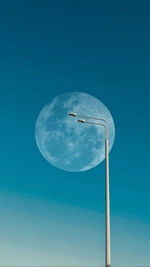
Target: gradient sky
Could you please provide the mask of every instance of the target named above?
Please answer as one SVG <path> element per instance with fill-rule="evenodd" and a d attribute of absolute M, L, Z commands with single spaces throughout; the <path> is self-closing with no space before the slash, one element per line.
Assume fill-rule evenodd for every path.
<path fill-rule="evenodd" d="M 127 1 L 49 0 L 17 0 L 0 0 L 0 94 L 1 124 L 0 137 L 1 143 L 0 194 L 0 265 L 31 266 L 35 265 L 60 266 L 93 266 L 104 265 L 105 260 L 104 249 L 105 236 L 104 227 L 105 218 L 104 173 L 104 162 L 89 171 L 78 173 L 67 173 L 52 166 L 41 155 L 35 142 L 35 123 L 38 115 L 43 106 L 57 95 L 70 91 L 80 91 L 93 95 L 103 102 L 109 109 L 114 119 L 116 130 L 115 142 L 110 155 L 110 185 L 111 207 L 111 257 L 113 266 L 137 266 L 150 265 L 150 167 L 149 158 L 150 144 L 149 140 L 150 134 L 149 114 L 150 110 L 150 5 L 150 1 Z"/>

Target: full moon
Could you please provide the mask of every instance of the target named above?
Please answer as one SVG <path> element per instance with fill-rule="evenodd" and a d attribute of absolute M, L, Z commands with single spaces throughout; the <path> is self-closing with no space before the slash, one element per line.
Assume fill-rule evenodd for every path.
<path fill-rule="evenodd" d="M 107 107 L 98 99 L 88 94 L 80 92 L 69 92 L 64 94 L 57 96 L 51 101 L 43 107 L 37 119 L 35 129 L 35 134 L 37 145 L 41 153 L 46 160 L 57 168 L 67 171 L 74 172 L 79 172 L 89 170 L 97 165 L 105 159 L 105 128 L 101 126 L 84 123 L 77 123 L 77 117 L 74 117 L 67 115 L 71 112 L 81 115 L 105 119 L 107 121 L 108 133 L 108 139 L 109 153 L 113 145 L 115 134 L 115 128 L 113 119 Z M 95 120 L 88 120 L 94 122 L 99 122 Z"/>

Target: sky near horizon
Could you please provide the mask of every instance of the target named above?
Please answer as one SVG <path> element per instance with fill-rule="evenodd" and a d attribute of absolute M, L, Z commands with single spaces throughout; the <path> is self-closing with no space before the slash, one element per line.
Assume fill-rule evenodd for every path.
<path fill-rule="evenodd" d="M 110 156 L 110 189 L 111 211 L 111 257 L 113 266 L 150 266 L 149 250 L 150 246 L 150 180 L 149 157 L 150 144 L 149 140 L 150 132 L 149 116 L 150 112 L 150 81 L 149 77 L 150 69 L 150 1 L 108 1 L 68 0 L 56 1 L 37 0 L 16 1 L 0 0 L 0 89 L 1 129 L 0 133 L 1 147 L 0 192 L 0 234 L 1 238 L 0 249 L 0 266 L 42 266 L 103 266 L 105 261 L 105 190 L 105 166 L 104 162 L 92 169 L 81 173 L 71 173 L 60 170 L 49 164 L 41 155 L 35 142 L 35 125 L 37 117 L 44 105 L 58 95 L 68 92 L 79 91 L 95 96 L 107 106 L 113 117 L 116 131 L 115 140 Z"/>

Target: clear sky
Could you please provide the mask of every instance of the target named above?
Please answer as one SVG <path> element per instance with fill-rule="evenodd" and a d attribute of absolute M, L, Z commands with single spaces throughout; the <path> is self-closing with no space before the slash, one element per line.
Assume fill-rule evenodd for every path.
<path fill-rule="evenodd" d="M 149 140 L 150 132 L 149 116 L 150 110 L 150 1 L 127 1 L 49 0 L 17 0 L 0 0 L 0 98 L 1 120 L 0 140 L 1 156 L 0 181 L 0 265 L 38 265 L 93 266 L 104 265 L 105 234 L 104 229 L 105 202 L 104 191 L 105 184 L 104 177 L 104 162 L 89 171 L 78 173 L 72 173 L 59 170 L 48 163 L 39 152 L 35 139 L 35 123 L 38 115 L 43 106 L 57 95 L 70 91 L 80 91 L 93 95 L 103 102 L 110 110 L 115 123 L 116 133 L 114 145 L 110 155 L 110 185 L 111 207 L 111 238 L 112 266 L 136 266 L 150 265 L 150 168 L 149 158 L 150 144 Z"/>

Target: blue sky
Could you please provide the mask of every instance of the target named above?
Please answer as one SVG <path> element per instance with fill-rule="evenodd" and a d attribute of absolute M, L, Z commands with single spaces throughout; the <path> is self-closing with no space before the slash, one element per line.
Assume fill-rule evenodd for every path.
<path fill-rule="evenodd" d="M 0 190 L 0 210 L 1 214 L 0 229 L 1 242 L 0 249 L 0 265 L 41 265 L 90 266 L 104 265 L 104 216 L 105 212 L 104 193 L 104 162 L 91 170 L 81 173 L 68 173 L 55 168 L 44 159 L 38 150 L 35 139 L 35 123 L 38 115 L 43 106 L 57 95 L 70 91 L 80 91 L 93 95 L 103 102 L 110 110 L 114 120 L 116 129 L 115 143 L 110 154 L 110 184 L 111 206 L 111 238 L 112 266 L 150 265 L 149 249 L 150 245 L 150 181 L 149 158 L 150 144 L 149 140 L 150 128 L 149 119 L 150 109 L 149 105 L 150 97 L 149 63 L 150 59 L 150 18 L 150 1 L 86 1 L 82 0 L 42 1 L 12 1 L 2 0 L 0 4 L 0 87 L 1 129 L 0 133 L 1 147 Z"/>

